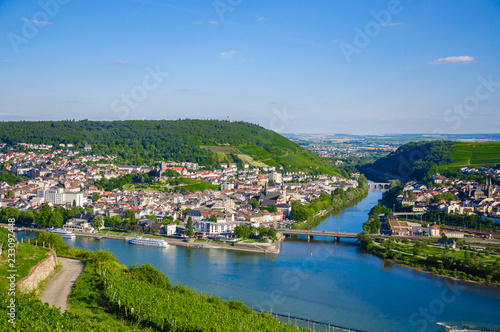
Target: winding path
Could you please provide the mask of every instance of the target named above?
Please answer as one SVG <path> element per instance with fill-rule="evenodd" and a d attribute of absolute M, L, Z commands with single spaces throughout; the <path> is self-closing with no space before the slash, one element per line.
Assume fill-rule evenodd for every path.
<path fill-rule="evenodd" d="M 40 298 L 42 302 L 47 303 L 51 306 L 59 307 L 63 313 L 66 311 L 68 298 L 78 277 L 82 274 L 85 265 L 83 262 L 78 260 L 65 258 L 58 258 L 58 261 L 62 263 L 62 268 L 49 282 Z"/>

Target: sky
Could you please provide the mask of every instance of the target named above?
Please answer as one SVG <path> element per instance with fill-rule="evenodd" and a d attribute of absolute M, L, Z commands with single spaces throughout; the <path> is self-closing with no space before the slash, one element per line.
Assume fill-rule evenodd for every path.
<path fill-rule="evenodd" d="M 0 0 L 0 121 L 88 119 L 93 120 L 170 119 L 226 119 L 251 122 L 281 133 L 339 133 L 362 134 L 404 133 L 500 133 L 500 1 L 332 0 L 287 1 L 237 0 L 170 1 L 166 0 L 38 0 Z"/>

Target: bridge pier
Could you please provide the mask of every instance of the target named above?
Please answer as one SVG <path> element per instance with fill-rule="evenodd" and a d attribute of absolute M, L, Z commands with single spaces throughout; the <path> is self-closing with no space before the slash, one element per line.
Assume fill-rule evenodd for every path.
<path fill-rule="evenodd" d="M 338 236 L 334 237 L 334 242 L 340 242 L 340 238 L 341 237 Z"/>
<path fill-rule="evenodd" d="M 312 241 L 314 238 L 315 237 L 311 235 L 307 235 L 307 240 L 309 243 L 311 239 Z"/>

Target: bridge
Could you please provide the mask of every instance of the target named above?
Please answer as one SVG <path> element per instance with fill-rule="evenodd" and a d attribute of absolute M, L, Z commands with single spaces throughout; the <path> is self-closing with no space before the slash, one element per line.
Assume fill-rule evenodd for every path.
<path fill-rule="evenodd" d="M 385 183 L 379 182 L 381 183 L 369 183 L 370 189 L 377 190 L 386 190 L 390 189 L 390 183 Z"/>
<path fill-rule="evenodd" d="M 290 237 L 293 235 L 302 235 L 307 236 L 308 242 L 315 237 L 333 237 L 337 243 L 342 238 L 356 238 L 357 233 L 338 232 L 334 231 L 307 230 L 302 230 L 298 229 L 294 230 L 285 230 L 281 233 L 286 237 Z"/>

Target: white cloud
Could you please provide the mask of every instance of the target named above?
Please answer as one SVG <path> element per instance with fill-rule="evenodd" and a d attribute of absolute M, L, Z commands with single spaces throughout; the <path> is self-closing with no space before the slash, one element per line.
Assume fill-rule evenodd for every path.
<path fill-rule="evenodd" d="M 391 22 L 389 23 L 382 23 L 381 26 L 384 27 L 389 27 L 401 25 L 406 23 L 404 22 Z"/>
<path fill-rule="evenodd" d="M 133 64 L 134 63 L 122 60 L 118 60 L 116 61 L 111 62 L 113 63 L 108 63 L 108 65 L 117 66 L 128 66 Z"/>
<path fill-rule="evenodd" d="M 222 52 L 221 51 L 220 56 L 223 58 L 231 60 L 238 52 L 239 51 L 231 50 L 229 51 Z"/>
<path fill-rule="evenodd" d="M 259 21 L 267 21 L 267 18 L 263 17 L 260 17 L 256 20 Z"/>
<path fill-rule="evenodd" d="M 211 24 L 216 25 L 219 23 L 217 21 L 213 20 L 212 20 L 208 22 Z"/>
<path fill-rule="evenodd" d="M 30 114 L 20 113 L 0 113 L 0 116 L 30 116 Z"/>
<path fill-rule="evenodd" d="M 342 40 L 339 38 L 338 39 L 332 40 L 331 41 L 331 42 L 336 43 Z"/>
<path fill-rule="evenodd" d="M 453 57 L 440 58 L 436 60 L 430 62 L 428 63 L 432 65 L 441 64 L 462 63 L 468 63 L 473 62 L 475 61 L 474 57 L 468 56 L 454 56 L 456 57 L 451 56 Z"/>
<path fill-rule="evenodd" d="M 40 25 L 51 25 L 54 23 L 46 21 L 31 20 L 31 21 L 26 18 L 21 18 L 21 20 L 25 22 L 29 22 L 34 23 Z"/>

